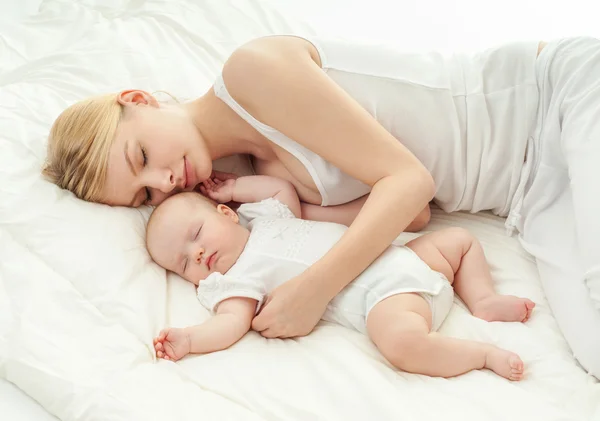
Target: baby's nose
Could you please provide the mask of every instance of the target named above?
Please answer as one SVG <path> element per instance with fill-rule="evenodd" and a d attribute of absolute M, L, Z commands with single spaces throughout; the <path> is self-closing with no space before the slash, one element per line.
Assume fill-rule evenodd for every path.
<path fill-rule="evenodd" d="M 197 263 L 200 263 L 203 255 L 204 254 L 204 250 L 205 249 L 201 248 L 197 251 L 196 259 L 195 259 Z"/>

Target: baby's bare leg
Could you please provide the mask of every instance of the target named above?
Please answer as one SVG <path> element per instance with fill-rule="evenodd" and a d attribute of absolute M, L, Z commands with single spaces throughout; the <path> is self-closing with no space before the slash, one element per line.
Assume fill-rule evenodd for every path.
<path fill-rule="evenodd" d="M 518 355 L 489 344 L 447 337 L 434 333 L 430 333 L 431 311 L 427 302 L 418 294 L 398 294 L 380 302 L 369 313 L 367 323 L 368 334 L 380 351 L 389 362 L 403 371 L 441 377 L 453 377 L 477 369 L 487 368 L 510 380 L 521 380 L 523 372 L 523 363 Z"/>
<path fill-rule="evenodd" d="M 444 274 L 471 312 L 477 317 L 490 321 L 527 321 L 535 305 L 531 300 L 516 297 L 499 295 L 495 292 L 489 267 L 485 257 L 483 249 L 479 241 L 466 230 L 461 228 L 449 228 L 424 235 L 409 242 L 405 245 L 410 248 L 434 270 Z"/>

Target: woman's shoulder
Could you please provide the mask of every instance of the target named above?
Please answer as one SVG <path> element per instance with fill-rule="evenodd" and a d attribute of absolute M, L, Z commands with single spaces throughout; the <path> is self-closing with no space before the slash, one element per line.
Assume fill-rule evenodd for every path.
<path fill-rule="evenodd" d="M 298 36 L 280 35 L 272 35 L 254 39 L 238 47 L 230 56 L 224 64 L 220 78 L 226 87 L 229 94 L 235 101 L 256 118 L 260 120 L 263 106 L 272 107 L 274 98 L 280 97 L 282 91 L 289 90 L 293 77 L 310 73 L 309 68 L 321 65 L 319 55 L 313 44 L 306 39 Z"/>
<path fill-rule="evenodd" d="M 231 67 L 241 63 L 250 64 L 243 60 L 252 59 L 253 62 L 257 59 L 268 59 L 275 60 L 284 58 L 303 57 L 309 56 L 313 58 L 315 62 L 319 63 L 320 59 L 315 46 L 308 38 L 298 35 L 268 35 L 252 39 L 236 48 L 225 63 L 225 67 Z"/>
<path fill-rule="evenodd" d="M 253 39 L 235 49 L 223 65 L 222 75 L 229 88 L 234 91 L 241 85 L 253 85 L 259 79 L 267 80 L 275 73 L 287 68 L 296 68 L 307 65 L 315 64 L 320 65 L 320 58 L 316 48 L 312 43 L 303 37 L 286 35 L 272 35 Z"/>

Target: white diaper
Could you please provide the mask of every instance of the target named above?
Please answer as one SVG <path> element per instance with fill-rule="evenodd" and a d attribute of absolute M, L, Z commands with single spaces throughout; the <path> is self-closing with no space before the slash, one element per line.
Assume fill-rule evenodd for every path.
<path fill-rule="evenodd" d="M 447 279 L 441 273 L 434 271 L 411 250 L 407 247 L 392 246 L 387 249 L 377 260 L 330 302 L 323 319 L 340 324 L 366 334 L 366 321 L 370 312 L 378 303 L 394 295 L 405 293 L 418 293 L 429 303 L 432 313 L 432 331 L 438 330 L 450 311 L 453 303 L 454 291 Z"/>
<path fill-rule="evenodd" d="M 424 293 L 419 294 L 427 301 L 430 306 L 432 313 L 432 320 L 431 331 L 437 331 L 439 329 L 451 310 L 454 300 L 454 290 L 447 280 L 439 294 L 435 295 Z"/>

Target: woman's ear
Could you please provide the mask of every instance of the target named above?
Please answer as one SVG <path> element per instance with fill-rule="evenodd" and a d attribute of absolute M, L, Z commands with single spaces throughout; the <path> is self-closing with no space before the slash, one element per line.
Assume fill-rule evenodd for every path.
<path fill-rule="evenodd" d="M 219 204 L 217 207 L 217 211 L 223 215 L 229 218 L 235 223 L 239 223 L 239 218 L 237 214 L 237 213 L 227 206 L 223 204 Z"/>
<path fill-rule="evenodd" d="M 157 107 L 159 106 L 158 102 L 154 96 L 145 91 L 139 90 L 124 90 L 119 93 L 117 97 L 117 101 L 123 106 L 132 105 L 148 105 L 153 107 Z"/>

